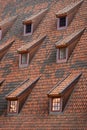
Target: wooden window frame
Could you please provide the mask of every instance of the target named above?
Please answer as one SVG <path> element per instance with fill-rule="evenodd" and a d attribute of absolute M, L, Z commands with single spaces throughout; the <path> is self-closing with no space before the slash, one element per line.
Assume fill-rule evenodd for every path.
<path fill-rule="evenodd" d="M 49 100 L 49 114 L 54 114 L 52 115 L 57 114 L 58 114 L 62 112 L 62 99 L 63 101 L 62 97 L 50 97 Z M 53 99 L 55 98 L 60 98 L 60 110 L 52 110 L 53 104 Z"/>
<path fill-rule="evenodd" d="M 67 61 L 68 57 L 68 48 L 67 47 L 63 47 L 66 49 L 66 55 L 64 59 L 61 59 L 60 56 L 60 49 L 62 48 L 58 48 L 57 50 L 56 59 L 57 63 L 63 63 Z"/>
<path fill-rule="evenodd" d="M 28 23 L 31 24 L 31 32 L 27 33 L 26 32 L 26 25 L 27 25 L 29 24 L 24 24 L 24 36 L 32 35 L 33 31 L 33 24 L 32 23 Z"/>
<path fill-rule="evenodd" d="M 66 29 L 66 28 L 68 25 L 68 17 L 66 16 L 63 16 L 59 17 L 57 19 L 57 30 L 59 30 Z M 62 18 L 62 17 L 66 17 L 66 25 L 61 27 L 60 26 L 60 18 Z"/>
<path fill-rule="evenodd" d="M 8 103 L 8 114 L 18 114 L 19 108 L 19 101 L 17 100 L 9 100 Z M 16 112 L 11 112 L 10 109 L 11 101 L 17 101 L 17 105 Z"/>
<path fill-rule="evenodd" d="M 28 67 L 29 63 L 29 53 L 23 53 L 19 54 L 19 67 Z M 27 60 L 26 64 L 22 64 L 22 54 L 27 54 Z"/>

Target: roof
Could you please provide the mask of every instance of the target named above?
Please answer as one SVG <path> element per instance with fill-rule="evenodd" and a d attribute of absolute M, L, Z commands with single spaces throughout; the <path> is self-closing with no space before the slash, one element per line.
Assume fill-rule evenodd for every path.
<path fill-rule="evenodd" d="M 28 80 L 24 81 L 20 86 L 18 86 L 13 90 L 6 96 L 6 99 L 17 99 L 24 93 L 26 92 L 24 91 L 29 91 L 30 87 L 38 81 L 40 77 L 37 78 L 32 80 L 26 79 Z"/>
<path fill-rule="evenodd" d="M 61 10 L 60 9 L 58 13 L 56 13 L 57 18 L 58 17 L 63 15 L 67 15 L 76 8 L 78 7 L 76 6 L 78 6 L 84 1 L 82 0 L 81 0 L 77 2 L 73 2 L 71 3 Z"/>
<path fill-rule="evenodd" d="M 23 20 L 23 24 L 32 23 L 33 23 L 35 19 L 39 16 L 43 15 L 43 13 L 46 13 L 48 9 L 46 9 L 48 8 L 44 9 L 38 13 L 33 15 L 29 18 L 25 18 L 27 19 Z"/>
<path fill-rule="evenodd" d="M 61 40 L 55 43 L 56 48 L 65 47 L 71 44 L 73 43 L 71 42 L 73 42 L 79 38 L 80 38 L 80 37 L 84 31 L 85 29 L 84 28 L 82 29 L 76 30 L 75 32 Z"/>
<path fill-rule="evenodd" d="M 18 15 L 17 19 L 7 31 L 0 41 L 0 45 L 6 44 L 4 43 L 8 40 L 13 37 L 15 38 L 15 42 L 11 46 L 10 48 L 6 50 L 5 56 L 0 61 L 0 80 L 4 78 L 5 82 L 2 83 L 0 87 L 0 129 L 3 130 L 7 129 L 10 130 L 14 129 L 17 130 L 21 129 L 26 130 L 73 130 L 71 129 L 78 130 L 87 130 L 87 30 L 85 29 L 81 37 L 78 41 L 78 43 L 73 50 L 67 62 L 63 63 L 56 63 L 56 52 L 58 52 L 55 47 L 55 43 L 61 39 L 66 37 L 72 34 L 75 30 L 79 30 L 87 27 L 87 0 L 84 0 L 79 9 L 75 8 L 76 10 L 75 15 L 68 26 L 63 30 L 57 30 L 57 20 L 55 14 L 61 9 L 68 5 L 72 2 L 81 1 L 79 0 L 12 0 L 0 0 L 0 21 L 1 21 L 12 16 Z M 64 80 L 66 76 L 73 73 L 77 74 L 77 72 L 82 73 L 77 83 L 72 87 L 68 91 L 66 87 L 63 97 L 64 97 L 69 99 L 64 107 L 63 112 L 51 115 L 49 111 L 50 107 L 49 97 L 47 95 L 48 91 L 52 89 L 58 83 Z M 29 92 L 25 87 L 25 93 L 23 88 L 23 94 L 18 91 L 16 95 L 18 100 L 22 100 L 23 105 L 19 112 L 13 115 L 7 114 L 7 108 L 10 98 L 6 101 L 6 96 L 16 89 L 21 87 L 20 84 L 28 78 L 32 81 L 36 79 L 40 75 L 42 76 L 35 85 L 32 91 L 28 87 Z M 46 33 L 46 37 L 40 45 L 40 49 L 36 50 L 35 54 L 27 67 L 19 67 L 19 60 L 20 56 L 17 51 L 18 49 L 36 39 L 45 35 Z M 31 35 L 24 36 L 24 28 L 23 21 L 25 18 L 29 18 L 34 14 L 36 14 L 42 10 L 48 8 L 48 10 L 45 16 L 40 22 L 36 28 Z M 67 95 L 67 93 L 73 89 L 74 86 L 74 90 L 70 96 L 65 97 L 65 91 Z M 34 52 L 30 52 L 29 57 L 31 53 L 31 58 Z M 36 49 L 37 48 L 32 48 L 32 51 Z M 68 47 L 71 49 L 72 45 Z M 26 96 L 27 93 L 27 98 Z"/>
<path fill-rule="evenodd" d="M 14 42 L 14 38 L 12 38 L 10 39 L 4 43 L 0 45 L 0 60 L 6 52 L 7 49 L 8 51 L 8 49 L 12 44 Z"/>
<path fill-rule="evenodd" d="M 28 52 L 32 49 L 37 46 L 43 41 L 46 36 L 45 34 L 44 36 L 40 37 L 37 39 L 33 41 L 28 43 L 28 44 L 21 46 L 17 51 L 19 52 L 17 53 Z"/>
<path fill-rule="evenodd" d="M 0 28 L 1 28 L 6 24 L 13 21 L 17 18 L 17 16 L 13 16 L 8 18 L 7 18 L 0 22 Z"/>
<path fill-rule="evenodd" d="M 68 76 L 64 79 L 64 80 L 59 83 L 49 92 L 48 93 L 49 96 L 60 96 L 70 87 L 72 87 L 72 84 L 76 82 L 77 79 L 78 81 L 79 77 L 80 79 L 81 73 L 73 73 L 72 75 L 72 73 Z"/>

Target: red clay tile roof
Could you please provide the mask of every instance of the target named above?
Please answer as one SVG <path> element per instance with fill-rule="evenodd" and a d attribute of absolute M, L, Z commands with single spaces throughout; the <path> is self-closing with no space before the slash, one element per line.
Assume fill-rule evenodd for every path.
<path fill-rule="evenodd" d="M 31 23 L 35 22 L 35 21 L 39 16 L 40 18 L 38 19 L 42 19 L 43 13 L 45 16 L 45 12 L 46 13 L 48 9 L 45 9 L 41 11 L 37 14 L 33 15 L 29 18 L 25 19 L 23 22 L 23 24 Z"/>
<path fill-rule="evenodd" d="M 67 89 L 67 88 L 71 87 L 72 84 L 77 80 L 78 80 L 81 75 L 81 73 L 77 74 L 79 73 L 75 74 L 77 73 L 71 73 L 71 74 L 64 79 L 64 80 L 59 83 L 49 92 L 48 91 L 48 96 L 61 96 Z"/>
<path fill-rule="evenodd" d="M 71 12 L 76 8 L 78 7 L 76 6 L 78 6 L 84 1 L 82 0 L 79 1 L 74 3 L 72 3 L 68 5 L 64 8 L 61 10 L 60 9 L 58 13 L 56 13 L 56 17 L 59 17 L 63 15 L 67 15 Z"/>
<path fill-rule="evenodd" d="M 10 92 L 6 97 L 6 99 L 18 99 L 20 96 L 21 95 L 27 90 L 28 92 L 31 86 L 32 85 L 36 83 L 39 79 L 40 77 L 37 78 L 33 80 L 30 80 L 28 79 L 19 86 L 17 86 L 17 88 Z"/>
<path fill-rule="evenodd" d="M 77 30 L 73 33 L 62 40 L 59 41 L 55 43 L 56 48 L 65 47 L 72 43 L 73 43 L 73 41 L 77 40 L 82 34 L 83 33 L 85 29 L 79 29 L 81 30 Z"/>
<path fill-rule="evenodd" d="M 30 42 L 27 44 L 23 46 L 17 50 L 19 52 L 17 53 L 28 52 L 32 49 L 38 45 L 43 41 L 46 36 L 45 34 L 44 36 L 40 37 L 37 39 L 31 42 Z"/>

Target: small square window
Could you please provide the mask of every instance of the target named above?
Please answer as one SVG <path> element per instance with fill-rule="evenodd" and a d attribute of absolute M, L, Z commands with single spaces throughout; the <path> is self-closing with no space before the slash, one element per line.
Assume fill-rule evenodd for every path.
<path fill-rule="evenodd" d="M 66 26 L 66 17 L 60 17 L 59 20 L 59 27 L 63 27 Z"/>
<path fill-rule="evenodd" d="M 60 111 L 61 109 L 61 102 L 60 98 L 53 98 L 52 101 L 52 111 Z"/>
<path fill-rule="evenodd" d="M 9 113 L 17 113 L 17 112 L 18 108 L 17 110 L 18 105 L 17 101 L 8 101 L 10 102 L 9 105 Z"/>
<path fill-rule="evenodd" d="M 66 48 L 60 48 L 59 51 L 59 59 L 61 60 L 66 59 Z"/>

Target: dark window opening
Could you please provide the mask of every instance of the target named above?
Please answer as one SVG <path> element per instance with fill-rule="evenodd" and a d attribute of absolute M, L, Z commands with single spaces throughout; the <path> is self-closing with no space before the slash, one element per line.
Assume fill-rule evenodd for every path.
<path fill-rule="evenodd" d="M 31 30 L 32 24 L 26 24 L 26 33 L 31 33 Z"/>
<path fill-rule="evenodd" d="M 59 27 L 63 27 L 66 26 L 66 17 L 60 17 L 62 18 L 58 18 L 60 19 L 59 26 Z"/>

